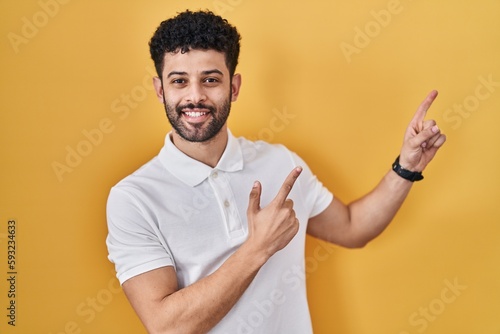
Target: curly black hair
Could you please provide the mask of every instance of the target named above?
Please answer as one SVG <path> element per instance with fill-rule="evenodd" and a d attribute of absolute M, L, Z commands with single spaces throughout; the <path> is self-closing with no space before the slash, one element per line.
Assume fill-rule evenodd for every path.
<path fill-rule="evenodd" d="M 240 36 L 236 28 L 228 23 L 228 21 L 210 11 L 200 11 L 194 12 L 187 10 L 170 19 L 163 21 L 159 26 L 155 32 L 149 43 L 151 58 L 153 59 L 157 73 L 161 77 L 163 70 L 164 54 L 174 52 L 180 52 L 185 53 L 192 49 L 205 50 L 215 50 L 225 54 L 225 61 L 231 77 L 234 75 L 238 61 L 240 46 Z"/>

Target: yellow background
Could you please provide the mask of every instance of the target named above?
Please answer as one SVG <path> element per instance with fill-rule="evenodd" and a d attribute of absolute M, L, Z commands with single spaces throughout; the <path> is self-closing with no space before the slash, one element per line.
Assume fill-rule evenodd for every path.
<path fill-rule="evenodd" d="M 500 149 L 500 2 L 495 0 L 467 1 L 394 0 L 358 1 L 251 1 L 247 0 L 173 1 L 109 1 L 1 0 L 0 5 L 0 60 L 1 67 L 0 134 L 1 162 L 0 185 L 0 333 L 145 333 L 116 282 L 112 265 L 107 261 L 105 203 L 110 187 L 156 154 L 169 127 L 162 107 L 155 98 L 150 85 L 152 68 L 147 43 L 159 22 L 184 9 L 208 8 L 226 17 L 243 35 L 239 71 L 244 76 L 240 98 L 233 106 L 230 124 L 233 134 L 283 143 L 300 154 L 326 185 L 342 200 L 351 201 L 373 188 L 398 154 L 404 130 L 419 103 L 432 88 L 441 93 L 429 112 L 448 136 L 448 142 L 425 172 L 425 180 L 416 185 L 393 223 L 378 239 L 359 251 L 328 247 L 313 239 L 307 239 L 308 288 L 315 333 L 362 334 L 500 334 Z M 17 219 L 17 327 L 7 326 L 7 220 Z M 79 158 L 66 162 L 68 152 L 78 149 L 87 155 Z M 278 121 L 279 114 L 287 113 L 289 119 Z M 454 294 L 448 286 L 459 284 Z M 92 146 L 86 136 L 94 134 Z"/>

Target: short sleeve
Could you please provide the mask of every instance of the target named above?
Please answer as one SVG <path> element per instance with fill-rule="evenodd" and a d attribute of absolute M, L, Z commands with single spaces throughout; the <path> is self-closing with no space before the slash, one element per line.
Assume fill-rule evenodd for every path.
<path fill-rule="evenodd" d="M 121 284 L 131 278 L 142 273 L 166 266 L 174 266 L 173 258 L 170 253 L 166 244 L 162 238 L 157 225 L 154 219 L 154 215 L 148 212 L 144 205 L 126 190 L 114 187 L 111 190 L 107 203 L 106 213 L 107 217 L 108 233 L 106 241 L 110 261 L 115 264 L 118 279 Z"/>
<path fill-rule="evenodd" d="M 333 195 L 318 179 L 315 174 L 313 174 L 308 165 L 295 153 L 291 152 L 294 162 L 296 166 L 301 166 L 303 170 L 298 180 L 301 186 L 302 194 L 304 201 L 309 209 L 309 218 L 313 217 L 321 213 L 329 206 L 333 199 Z"/>

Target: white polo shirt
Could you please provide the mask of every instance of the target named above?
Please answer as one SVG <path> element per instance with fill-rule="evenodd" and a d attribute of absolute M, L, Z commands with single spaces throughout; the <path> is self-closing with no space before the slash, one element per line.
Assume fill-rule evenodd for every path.
<path fill-rule="evenodd" d="M 294 202 L 294 209 L 300 224 L 299 232 L 285 248 L 272 256 L 259 272 L 247 290 L 233 308 L 210 333 L 234 334 L 267 333 L 307 334 L 312 332 L 306 293 L 304 257 L 305 236 L 308 219 L 322 212 L 330 203 L 333 196 L 317 179 L 301 159 L 281 145 L 273 145 L 260 141 L 254 142 L 241 138 L 236 138 L 229 132 L 228 145 L 215 169 L 185 155 L 174 146 L 168 133 L 165 140 L 165 145 L 157 156 L 113 187 L 109 195 L 107 207 L 108 233 L 107 242 L 109 258 L 115 265 L 120 282 L 145 272 L 165 266 L 174 266 L 181 289 L 214 272 L 246 239 L 248 234 L 246 213 L 253 182 L 257 179 L 262 184 L 261 207 L 265 207 L 276 195 L 286 177 L 294 167 L 302 165 L 303 169 L 289 196 Z"/>

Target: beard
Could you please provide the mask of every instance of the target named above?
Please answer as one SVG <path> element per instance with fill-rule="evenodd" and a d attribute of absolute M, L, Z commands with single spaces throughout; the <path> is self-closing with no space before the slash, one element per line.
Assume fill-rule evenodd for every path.
<path fill-rule="evenodd" d="M 193 104 L 193 103 L 175 106 L 165 103 L 165 108 L 167 117 L 172 127 L 180 137 L 187 141 L 194 142 L 202 142 L 209 141 L 218 134 L 228 119 L 230 113 L 231 103 L 230 96 L 229 98 L 216 108 L 216 107 L 201 103 Z M 211 117 L 209 123 L 189 124 L 182 120 L 183 110 L 188 109 L 194 109 L 196 108 L 209 110 Z"/>

